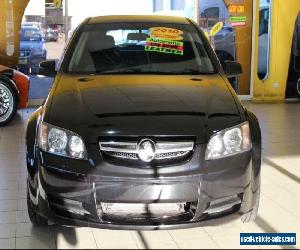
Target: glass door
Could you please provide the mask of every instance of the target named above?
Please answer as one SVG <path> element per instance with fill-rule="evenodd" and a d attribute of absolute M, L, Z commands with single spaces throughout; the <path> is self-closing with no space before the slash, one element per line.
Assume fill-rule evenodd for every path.
<path fill-rule="evenodd" d="M 234 0 L 199 0 L 199 15 L 198 19 L 200 27 L 204 30 L 208 38 L 211 42 L 222 64 L 227 60 L 235 60 L 241 63 L 243 68 L 243 74 L 236 78 L 231 78 L 229 80 L 236 92 L 240 95 L 250 96 L 251 68 L 252 44 L 252 35 L 253 5 L 252 0 L 242 0 L 238 1 Z"/>

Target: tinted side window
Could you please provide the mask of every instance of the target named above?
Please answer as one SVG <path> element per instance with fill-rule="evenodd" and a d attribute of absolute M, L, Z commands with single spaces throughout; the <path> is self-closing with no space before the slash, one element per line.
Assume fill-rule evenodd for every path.
<path fill-rule="evenodd" d="M 153 8 L 154 12 L 161 11 L 163 10 L 163 0 L 154 0 L 153 3 Z"/>

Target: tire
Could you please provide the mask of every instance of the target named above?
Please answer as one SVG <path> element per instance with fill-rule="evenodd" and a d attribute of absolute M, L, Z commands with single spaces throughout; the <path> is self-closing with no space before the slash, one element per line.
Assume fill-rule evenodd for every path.
<path fill-rule="evenodd" d="M 257 192 L 258 192 L 254 206 L 251 212 L 249 212 L 245 214 L 241 217 L 241 222 L 244 223 L 248 223 L 252 222 L 256 219 L 258 212 L 260 197 L 260 186 L 258 190 Z"/>
<path fill-rule="evenodd" d="M 15 90 L 11 85 L 10 83 L 4 80 L 0 79 L 0 127 L 6 125 L 13 119 L 15 115 L 17 110 L 18 98 L 17 94 Z"/>
<path fill-rule="evenodd" d="M 31 222 L 34 226 L 39 227 L 47 227 L 49 224 L 47 219 L 41 216 L 34 210 L 34 206 L 31 201 L 29 195 L 29 189 L 27 186 L 27 204 L 28 214 Z"/>

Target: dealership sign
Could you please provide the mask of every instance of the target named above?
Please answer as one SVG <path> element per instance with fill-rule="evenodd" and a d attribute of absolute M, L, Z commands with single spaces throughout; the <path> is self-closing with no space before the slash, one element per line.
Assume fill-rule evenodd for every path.
<path fill-rule="evenodd" d="M 238 13 L 245 13 L 245 6 L 243 5 L 232 4 L 230 5 L 229 5 L 228 9 L 229 13 L 233 14 Z"/>

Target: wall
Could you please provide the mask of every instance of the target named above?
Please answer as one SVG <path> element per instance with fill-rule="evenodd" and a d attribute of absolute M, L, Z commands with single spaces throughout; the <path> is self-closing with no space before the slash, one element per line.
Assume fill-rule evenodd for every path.
<path fill-rule="evenodd" d="M 300 0 L 273 0 L 272 7 L 271 31 L 270 54 L 270 62 L 269 75 L 266 80 L 260 80 L 257 75 L 258 55 L 258 18 L 256 18 L 255 41 L 255 51 L 253 77 L 253 101 L 260 102 L 276 102 L 284 101 L 286 89 L 291 50 L 294 27 L 297 16 L 300 11 Z M 256 17 L 259 17 L 259 7 L 256 10 Z M 256 6 L 258 6 L 259 0 L 256 0 Z"/>
<path fill-rule="evenodd" d="M 27 5 L 29 0 L 0 0 L 0 35 L 1 33 L 0 40 L 0 64 L 10 66 L 14 66 L 18 63 L 19 47 L 19 31 L 24 11 Z M 12 56 L 7 56 L 8 44 L 10 47 L 10 51 L 12 52 Z"/>

